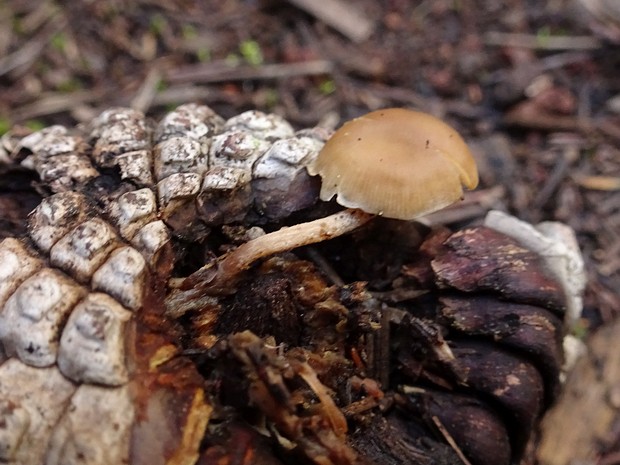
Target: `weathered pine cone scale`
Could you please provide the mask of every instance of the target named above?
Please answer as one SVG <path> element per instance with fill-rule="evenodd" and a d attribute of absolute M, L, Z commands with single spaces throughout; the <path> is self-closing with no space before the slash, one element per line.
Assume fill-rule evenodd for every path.
<path fill-rule="evenodd" d="M 561 286 L 550 277 L 539 257 L 503 234 L 478 226 L 454 233 L 444 230 L 428 231 L 416 224 L 394 228 L 396 222 L 384 221 L 321 249 L 324 256 L 331 257 L 348 284 L 332 286 L 317 267 L 296 254 L 279 255 L 250 270 L 232 296 L 202 296 L 169 288 L 170 280 L 193 271 L 211 256 L 247 240 L 259 228 L 272 229 L 319 215 L 334 206 L 318 201 L 318 183 L 304 168 L 317 154 L 330 132 L 319 128 L 296 131 L 278 116 L 251 111 L 225 121 L 206 106 L 190 104 L 179 107 L 156 123 L 131 109 L 109 109 L 86 126 L 69 130 L 57 125 L 22 137 L 10 132 L 1 140 L 0 163 L 34 171 L 43 200 L 28 216 L 25 237 L 7 237 L 0 244 L 0 463 L 28 465 L 312 463 L 321 464 L 385 463 L 460 464 L 459 453 L 476 465 L 518 462 L 541 414 L 558 392 L 565 302 Z M 380 269 L 376 283 L 363 273 Z"/>

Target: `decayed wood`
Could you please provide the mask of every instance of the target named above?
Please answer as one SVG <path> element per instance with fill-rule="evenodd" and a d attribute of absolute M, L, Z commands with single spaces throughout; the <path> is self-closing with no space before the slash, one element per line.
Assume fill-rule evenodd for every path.
<path fill-rule="evenodd" d="M 567 380 L 563 393 L 555 407 L 547 414 L 542 424 L 542 436 L 537 456 L 542 465 L 566 465 L 570 463 L 592 463 L 597 457 L 597 446 L 604 446 L 607 441 L 614 439 L 609 437 L 613 425 L 620 420 L 620 319 L 613 324 L 604 327 L 595 334 L 590 341 L 588 354 L 580 359 Z"/>

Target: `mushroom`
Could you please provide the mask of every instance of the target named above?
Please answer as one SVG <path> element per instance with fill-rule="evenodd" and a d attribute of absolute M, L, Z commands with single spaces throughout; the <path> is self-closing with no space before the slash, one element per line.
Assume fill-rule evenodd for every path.
<path fill-rule="evenodd" d="M 184 280 L 180 287 L 184 289 L 200 288 L 201 292 L 212 294 L 230 292 L 237 276 L 260 258 L 302 246 L 330 239 L 357 229 L 377 215 L 404 220 L 412 220 L 445 207 L 463 197 L 463 186 L 472 190 L 479 183 L 475 161 L 465 142 L 455 130 L 440 120 L 430 115 L 416 111 L 394 108 L 375 111 L 345 123 L 326 143 L 315 160 L 307 169 L 311 175 L 320 175 L 322 179 L 320 199 L 327 202 L 336 195 L 336 202 L 348 208 L 327 217 L 281 229 L 249 241 L 212 263 L 206 265 Z"/>

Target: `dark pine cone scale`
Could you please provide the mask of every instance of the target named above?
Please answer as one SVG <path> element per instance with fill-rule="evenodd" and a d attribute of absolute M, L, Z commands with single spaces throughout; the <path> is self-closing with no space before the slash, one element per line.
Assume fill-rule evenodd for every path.
<path fill-rule="evenodd" d="M 246 273 L 232 296 L 212 296 L 176 290 L 175 279 L 192 273 L 206 261 L 265 231 L 313 219 L 335 208 L 317 200 L 319 183 L 304 168 L 316 156 L 330 132 L 317 128 L 295 132 L 287 122 L 274 115 L 250 111 L 225 121 L 204 105 L 183 105 L 156 123 L 131 109 L 110 109 L 85 126 L 69 129 L 56 125 L 31 134 L 7 133 L 0 148 L 0 188 L 16 172 L 30 185 L 0 192 L 3 205 L 15 206 L 20 195 L 38 204 L 20 227 L 23 209 L 5 213 L 0 249 L 0 462 L 18 465 L 197 464 L 337 464 L 462 463 L 462 457 L 478 465 L 517 463 L 540 417 L 557 392 L 562 353 L 564 297 L 560 286 L 548 275 L 540 258 L 503 234 L 480 226 L 453 233 L 446 230 L 429 231 L 417 224 L 379 220 L 346 238 L 268 259 Z M 319 253 L 346 282 L 332 285 L 329 272 L 307 260 Z"/>

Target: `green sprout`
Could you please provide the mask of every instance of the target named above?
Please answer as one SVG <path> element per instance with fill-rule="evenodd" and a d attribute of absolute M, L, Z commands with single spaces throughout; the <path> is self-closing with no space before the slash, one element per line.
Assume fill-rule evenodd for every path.
<path fill-rule="evenodd" d="M 182 34 L 183 38 L 187 40 L 194 39 L 196 38 L 198 34 L 197 33 L 196 28 L 192 25 L 187 24 L 182 26 Z"/>
<path fill-rule="evenodd" d="M 160 36 L 164 30 L 166 26 L 166 20 L 164 16 L 160 14 L 156 14 L 151 17 L 149 27 L 152 33 L 156 35 Z"/>
<path fill-rule="evenodd" d="M 50 42 L 53 48 L 60 52 L 63 52 L 65 48 L 66 44 L 66 39 L 65 35 L 61 32 L 55 33 L 52 37 Z"/>
<path fill-rule="evenodd" d="M 19 17 L 13 17 L 12 20 L 12 31 L 18 36 L 23 34 L 24 33 L 23 28 L 23 24 Z"/>
<path fill-rule="evenodd" d="M 32 119 L 34 120 L 29 120 L 24 123 L 25 126 L 33 131 L 38 131 L 43 129 L 46 127 L 45 123 L 39 120 Z"/>
<path fill-rule="evenodd" d="M 585 319 L 581 319 L 576 321 L 571 329 L 571 332 L 573 336 L 580 340 L 585 340 L 589 333 L 589 325 Z"/>
<path fill-rule="evenodd" d="M 66 93 L 72 92 L 82 88 L 83 87 L 81 81 L 75 78 L 70 78 L 63 81 L 56 85 L 57 90 Z"/>
<path fill-rule="evenodd" d="M 536 36 L 536 41 L 540 46 L 544 46 L 548 44 L 549 40 L 551 37 L 551 30 L 548 26 L 544 26 L 539 29 L 538 30 Z"/>
<path fill-rule="evenodd" d="M 265 104 L 267 108 L 272 108 L 276 106 L 279 102 L 280 98 L 279 94 L 277 90 L 273 88 L 266 89 Z"/>
<path fill-rule="evenodd" d="M 332 94 L 336 89 L 336 85 L 333 79 L 326 79 L 319 84 L 319 90 L 322 94 L 327 95 Z"/>
<path fill-rule="evenodd" d="M 156 85 L 156 88 L 157 92 L 161 92 L 167 89 L 168 87 L 168 85 L 164 79 L 159 79 Z"/>
<path fill-rule="evenodd" d="M 7 133 L 11 126 L 11 123 L 9 119 L 4 117 L 0 117 L 0 136 L 5 134 L 6 133 Z"/>
<path fill-rule="evenodd" d="M 201 47 L 196 50 L 196 58 L 201 62 L 207 62 L 211 61 L 211 52 L 208 47 Z"/>
<path fill-rule="evenodd" d="M 247 40 L 242 42 L 239 46 L 239 50 L 241 54 L 245 61 L 251 65 L 256 66 L 261 65 L 264 61 L 262 52 L 260 46 L 256 41 L 252 40 Z"/>

